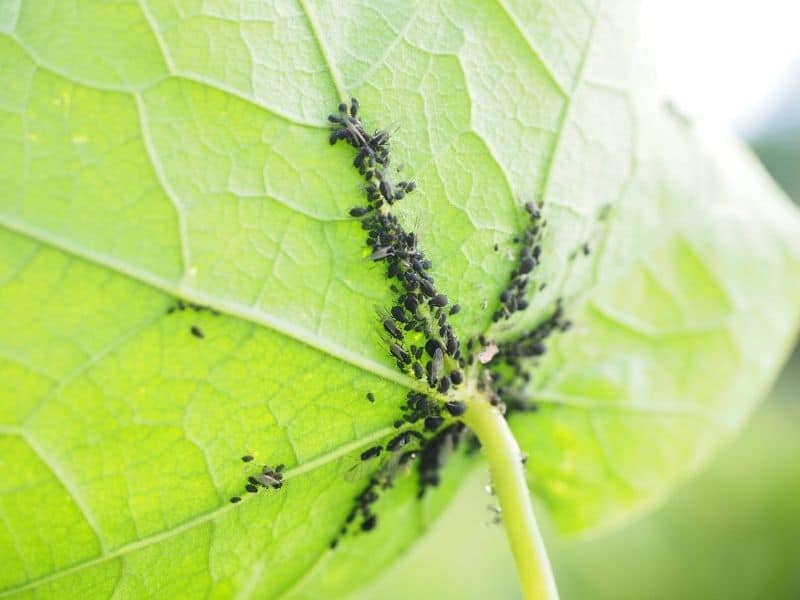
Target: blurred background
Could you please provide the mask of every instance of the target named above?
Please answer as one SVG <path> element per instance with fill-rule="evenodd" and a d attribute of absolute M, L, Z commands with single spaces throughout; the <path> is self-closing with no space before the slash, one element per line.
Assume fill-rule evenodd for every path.
<path fill-rule="evenodd" d="M 769 399 L 759 408 L 745 430 L 701 474 L 679 488 L 664 506 L 641 520 L 611 534 L 590 540 L 562 539 L 546 521 L 542 524 L 563 600 L 674 599 L 778 600 L 800 599 L 800 383 L 800 351 L 794 351 Z M 684 112 L 698 120 L 733 130 L 750 145 L 769 171 L 795 202 L 800 202 L 800 7 L 798 0 L 645 0 L 643 17 L 664 92 Z M 370 587 L 359 592 L 356 599 L 457 598 L 520 598 L 517 578 L 501 526 L 492 525 L 488 505 L 486 469 L 477 469 L 434 530 Z"/>

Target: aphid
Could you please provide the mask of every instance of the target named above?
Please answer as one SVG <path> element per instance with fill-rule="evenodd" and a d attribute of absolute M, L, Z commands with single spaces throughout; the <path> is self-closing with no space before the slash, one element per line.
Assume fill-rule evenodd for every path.
<path fill-rule="evenodd" d="M 449 401 L 445 403 L 445 407 L 450 414 L 455 417 L 460 416 L 464 414 L 466 410 L 466 404 L 460 401 Z"/>
<path fill-rule="evenodd" d="M 449 377 L 451 381 L 454 385 L 460 385 L 463 381 L 463 373 L 459 370 L 455 370 L 450 373 Z"/>
<path fill-rule="evenodd" d="M 252 455 L 245 455 L 241 457 L 241 460 L 244 462 L 250 462 L 255 459 L 254 458 Z"/>
<path fill-rule="evenodd" d="M 362 531 L 366 532 L 372 530 L 376 526 L 377 522 L 377 516 L 374 514 L 370 514 L 361 524 Z"/>
<path fill-rule="evenodd" d="M 371 259 L 377 261 L 382 260 L 388 256 L 394 255 L 394 249 L 390 246 L 380 246 L 382 247 L 375 248 L 375 250 L 370 256 Z"/>
<path fill-rule="evenodd" d="M 409 294 L 406 298 L 404 302 L 406 309 L 413 313 L 416 313 L 419 303 L 417 299 L 413 294 Z"/>
<path fill-rule="evenodd" d="M 416 183 L 413 181 L 409 181 L 405 186 L 405 193 L 409 193 L 413 192 L 416 188 Z"/>
<path fill-rule="evenodd" d="M 441 416 L 434 415 L 425 418 L 424 422 L 424 426 L 426 430 L 432 432 L 437 430 L 442 424 L 444 420 Z"/>
<path fill-rule="evenodd" d="M 379 456 L 382 451 L 382 446 L 375 446 L 366 450 L 360 454 L 361 461 L 366 461 L 372 458 Z"/>
<path fill-rule="evenodd" d="M 430 366 L 429 379 L 430 386 L 435 386 L 441 375 L 443 367 L 443 353 L 439 347 L 435 351 L 431 360 L 428 364 Z"/>
<path fill-rule="evenodd" d="M 337 547 L 339 541 L 337 537 L 330 542 L 329 547 L 332 551 L 333 550 Z"/>
<path fill-rule="evenodd" d="M 196 337 L 201 339 L 204 338 L 204 334 L 202 330 L 197 326 L 192 326 L 190 329 L 192 335 Z"/>
<path fill-rule="evenodd" d="M 425 349 L 428 354 L 433 357 L 437 349 L 441 351 L 443 350 L 443 346 L 441 344 L 437 339 L 431 338 L 426 342 Z"/>
<path fill-rule="evenodd" d="M 341 103 L 338 105 L 338 109 L 340 113 L 345 114 L 347 113 L 347 107 L 345 103 Z"/>
<path fill-rule="evenodd" d="M 359 103 L 357 99 L 355 98 L 351 98 L 351 102 L 350 113 L 354 119 L 357 115 L 359 107 Z"/>
<path fill-rule="evenodd" d="M 258 489 L 255 485 L 251 484 L 247 484 L 245 490 L 251 493 L 257 493 Z"/>
<path fill-rule="evenodd" d="M 537 219 L 541 216 L 538 207 L 532 202 L 528 202 L 524 205 L 526 210 L 533 219 Z"/>
<path fill-rule="evenodd" d="M 422 379 L 424 376 L 424 371 L 422 365 L 418 362 L 414 362 L 412 366 L 414 374 L 417 379 Z"/>
<path fill-rule="evenodd" d="M 401 306 L 394 306 L 391 310 L 391 314 L 393 318 L 402 323 L 408 323 L 408 318 L 404 310 Z"/>
<path fill-rule="evenodd" d="M 386 447 L 388 451 L 394 452 L 398 450 L 404 446 L 410 441 L 408 435 L 404 433 L 397 436 L 388 442 Z"/>
<path fill-rule="evenodd" d="M 235 496 L 230 498 L 230 502 L 234 504 L 239 502 L 241 501 L 241 497 Z"/>
<path fill-rule="evenodd" d="M 425 296 L 431 298 L 436 295 L 436 293 L 432 283 L 425 279 L 420 279 L 419 282 L 420 289 Z"/>
<path fill-rule="evenodd" d="M 520 274 L 526 274 L 530 272 L 534 268 L 536 264 L 535 260 L 531 257 L 527 257 L 520 260 L 519 270 Z"/>
<path fill-rule="evenodd" d="M 373 393 L 372 392 L 368 392 L 366 396 L 368 400 L 370 403 L 374 403 L 375 401 L 375 397 Z"/>
<path fill-rule="evenodd" d="M 450 315 L 454 315 L 459 313 L 461 308 L 459 304 L 455 304 L 451 306 L 449 313 Z"/>
<path fill-rule="evenodd" d="M 410 360 L 409 356 L 401 347 L 396 344 L 392 343 L 390 346 L 390 352 L 392 356 L 402 363 L 407 364 Z"/>
<path fill-rule="evenodd" d="M 367 214 L 371 210 L 367 207 L 359 207 L 361 206 L 350 209 L 349 213 L 351 217 L 355 217 L 356 218 L 361 217 Z"/>
<path fill-rule="evenodd" d="M 437 294 L 430 299 L 429 302 L 430 305 L 435 307 L 442 308 L 446 306 L 448 302 L 447 296 L 443 294 Z"/>
<path fill-rule="evenodd" d="M 451 382 L 448 376 L 445 376 L 440 379 L 437 389 L 440 393 L 445 394 L 450 388 Z"/>
<path fill-rule="evenodd" d="M 252 476 L 252 479 L 255 479 L 257 483 L 265 487 L 271 487 L 275 489 L 280 488 L 282 484 L 280 480 L 274 477 L 274 473 L 269 472 L 272 474 L 264 473 L 258 473 Z"/>
<path fill-rule="evenodd" d="M 403 340 L 403 334 L 392 319 L 383 319 L 383 326 L 386 331 L 393 337 L 398 340 Z"/>
<path fill-rule="evenodd" d="M 402 420 L 395 420 L 393 424 L 394 429 L 398 429 L 404 425 L 404 421 Z"/>

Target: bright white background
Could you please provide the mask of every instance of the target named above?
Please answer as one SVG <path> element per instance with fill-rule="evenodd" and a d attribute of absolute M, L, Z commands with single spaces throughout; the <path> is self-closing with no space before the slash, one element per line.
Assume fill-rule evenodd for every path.
<path fill-rule="evenodd" d="M 791 71 L 800 71 L 800 0 L 644 0 L 644 22 L 664 92 L 685 112 L 703 121 L 713 121 L 745 134 L 752 130 L 786 82 Z"/>

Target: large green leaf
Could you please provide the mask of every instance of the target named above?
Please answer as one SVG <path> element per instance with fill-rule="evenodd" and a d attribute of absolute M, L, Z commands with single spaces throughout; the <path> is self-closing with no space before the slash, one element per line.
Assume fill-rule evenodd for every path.
<path fill-rule="evenodd" d="M 447 470 L 444 486 L 418 502 L 414 477 L 403 477 L 379 502 L 380 526 L 369 535 L 348 535 L 334 552 L 327 549 L 370 471 L 353 475 L 360 451 L 388 437 L 411 380 L 395 369 L 379 333 L 374 310 L 392 299 L 383 273 L 366 258 L 362 231 L 346 212 L 360 197 L 349 152 L 327 146 L 325 117 L 343 96 L 357 95 L 370 126 L 397 125 L 393 153 L 419 183 L 419 191 L 396 210 L 430 256 L 437 285 L 464 308 L 452 321 L 463 340 L 485 331 L 512 266 L 508 253 L 524 222 L 523 202 L 541 197 L 549 224 L 538 282 L 548 284 L 527 310 L 491 333 L 507 339 L 534 326 L 562 294 L 575 327 L 552 344 L 529 389 L 541 410 L 511 419 L 529 459 L 530 485 L 568 530 L 607 524 L 657 499 L 739 425 L 768 385 L 790 341 L 800 305 L 800 218 L 731 141 L 699 133 L 663 108 L 644 63 L 630 3 L 456 2 L 177 1 L 53 2 L 0 1 L 0 412 L 1 418 L 0 587 L 18 596 L 192 596 L 329 597 L 341 595 L 397 556 L 443 508 L 470 460 L 460 456 Z M 228 504 L 246 476 L 239 455 L 288 466 L 285 488 Z M 220 311 L 171 310 L 177 296 Z M 587 240 L 594 250 L 589 258 L 572 258 Z"/>

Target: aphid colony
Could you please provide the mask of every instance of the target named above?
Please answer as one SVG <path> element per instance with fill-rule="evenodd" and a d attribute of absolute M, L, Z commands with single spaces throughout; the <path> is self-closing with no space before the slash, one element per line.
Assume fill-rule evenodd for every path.
<path fill-rule="evenodd" d="M 553 312 L 534 329 L 515 339 L 507 341 L 500 345 L 496 363 L 490 371 L 496 392 L 503 398 L 508 411 L 519 410 L 535 410 L 535 406 L 530 403 L 522 392 L 522 388 L 530 381 L 531 364 L 522 364 L 527 359 L 532 359 L 541 357 L 547 352 L 546 342 L 553 333 L 569 331 L 573 323 L 565 317 L 562 299 L 556 300 L 556 306 Z"/>
<path fill-rule="evenodd" d="M 538 266 L 541 253 L 541 239 L 543 230 L 546 225 L 537 206 L 532 202 L 525 203 L 525 208 L 530 220 L 521 236 L 516 237 L 514 241 L 521 244 L 517 267 L 511 273 L 511 279 L 509 285 L 500 295 L 500 307 L 492 316 L 494 322 L 509 318 L 515 312 L 524 310 L 529 306 L 526 297 L 531 272 Z"/>
<path fill-rule="evenodd" d="M 285 467 L 282 463 L 273 468 L 268 465 L 262 465 L 261 469 L 248 477 L 245 490 L 250 493 L 256 493 L 261 489 L 273 489 L 277 490 L 282 488 Z M 251 455 L 241 456 L 241 460 L 246 463 L 252 462 L 255 458 Z M 230 503 L 238 503 L 243 499 L 239 496 L 230 497 Z"/>
<path fill-rule="evenodd" d="M 328 116 L 332 126 L 330 142 L 344 141 L 358 150 L 352 164 L 365 179 L 366 205 L 353 207 L 348 213 L 361 221 L 362 230 L 366 231 L 371 261 L 385 263 L 387 278 L 395 282 L 390 286 L 396 297 L 392 306 L 380 314 L 380 325 L 386 340 L 388 352 L 401 371 L 423 382 L 433 393 L 409 392 L 400 418 L 393 423 L 396 429 L 421 423 L 423 431 L 408 429 L 399 433 L 384 445 L 365 449 L 359 457 L 364 462 L 383 456 L 384 463 L 358 496 L 339 535 L 344 535 L 357 520 L 360 531 L 370 531 L 377 525 L 377 517 L 370 506 L 378 499 L 380 490 L 391 487 L 398 472 L 419 458 L 420 494 L 429 486 L 438 484 L 440 469 L 444 463 L 445 450 L 456 444 L 465 428 L 457 422 L 444 427 L 449 416 L 461 416 L 467 408 L 459 400 L 443 402 L 434 398 L 462 384 L 465 362 L 461 355 L 460 344 L 447 319 L 461 310 L 457 304 L 451 305 L 447 296 L 439 292 L 430 273 L 431 263 L 419 248 L 415 233 L 405 231 L 394 215 L 389 212 L 389 207 L 416 189 L 414 181 L 392 182 L 390 167 L 389 133 L 379 130 L 372 135 L 366 131 L 358 115 L 358 101 L 353 98 L 349 108 L 342 103 L 337 114 Z M 375 402 L 372 392 L 367 394 L 368 401 Z M 331 542 L 332 549 L 338 544 L 338 537 Z"/>

